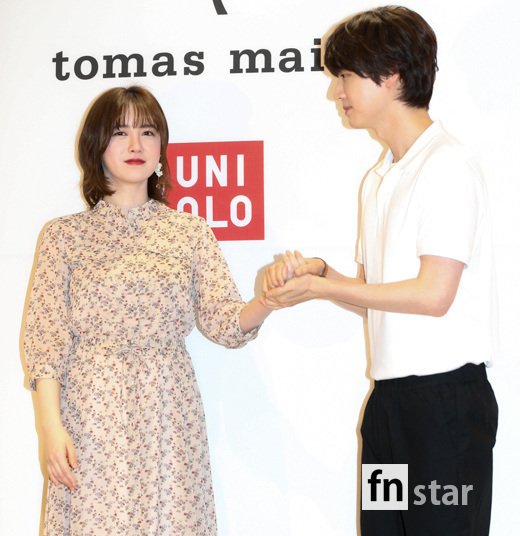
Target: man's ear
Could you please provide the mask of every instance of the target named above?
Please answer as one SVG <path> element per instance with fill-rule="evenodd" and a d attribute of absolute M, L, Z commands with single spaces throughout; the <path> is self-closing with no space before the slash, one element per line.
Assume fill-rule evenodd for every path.
<path fill-rule="evenodd" d="M 395 73 L 391 75 L 386 77 L 383 77 L 382 81 L 385 86 L 389 89 L 395 89 L 400 90 L 402 82 L 399 73 Z"/>

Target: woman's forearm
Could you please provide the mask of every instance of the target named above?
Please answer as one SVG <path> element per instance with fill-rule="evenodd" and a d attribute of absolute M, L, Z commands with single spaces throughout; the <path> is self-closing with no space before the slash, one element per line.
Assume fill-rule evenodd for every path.
<path fill-rule="evenodd" d="M 60 398 L 61 388 L 60 384 L 57 380 L 45 378 L 36 379 L 36 391 L 35 396 L 38 416 L 38 420 L 43 429 L 62 424 L 60 410 Z"/>
<path fill-rule="evenodd" d="M 244 306 L 240 314 L 240 327 L 243 332 L 246 333 L 259 326 L 265 320 L 272 310 L 263 305 L 257 297 Z"/>

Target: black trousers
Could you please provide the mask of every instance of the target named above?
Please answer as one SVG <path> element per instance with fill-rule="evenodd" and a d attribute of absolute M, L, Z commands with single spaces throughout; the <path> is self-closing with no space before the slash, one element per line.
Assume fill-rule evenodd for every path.
<path fill-rule="evenodd" d="M 361 536 L 487 536 L 489 531 L 492 491 L 492 451 L 495 441 L 498 419 L 498 408 L 492 388 L 487 379 L 485 366 L 469 364 L 461 368 L 447 373 L 377 381 L 366 408 L 361 429 L 363 441 L 362 463 L 379 464 L 408 464 L 408 510 L 361 510 Z M 443 504 L 442 498 L 446 485 L 457 486 L 459 493 L 463 485 L 472 486 L 466 505 Z M 413 504 L 423 502 L 414 490 L 420 484 L 427 499 L 424 504 Z M 428 486 L 434 481 L 438 487 L 433 500 Z M 454 502 L 451 494 L 446 502 Z"/>

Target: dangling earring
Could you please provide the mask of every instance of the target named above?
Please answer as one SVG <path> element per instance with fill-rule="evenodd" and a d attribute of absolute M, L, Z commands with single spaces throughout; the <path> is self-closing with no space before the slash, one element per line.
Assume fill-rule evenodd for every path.
<path fill-rule="evenodd" d="M 155 186 L 156 190 L 158 190 L 161 196 L 164 196 L 165 192 L 165 184 L 163 179 L 160 178 L 163 176 L 162 166 L 162 162 L 158 162 L 158 163 L 154 171 L 154 172 L 156 176 L 156 182 Z"/>

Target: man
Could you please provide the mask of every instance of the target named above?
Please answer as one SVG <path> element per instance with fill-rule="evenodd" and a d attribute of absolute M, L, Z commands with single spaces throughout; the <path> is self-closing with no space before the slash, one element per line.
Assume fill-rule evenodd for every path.
<path fill-rule="evenodd" d="M 362 464 L 409 464 L 409 510 L 361 511 L 362 536 L 433 535 L 444 536 L 485 535 L 489 533 L 492 480 L 492 449 L 495 442 L 498 408 L 484 368 L 492 361 L 494 296 L 490 222 L 486 190 L 476 165 L 460 144 L 429 116 L 428 110 L 437 68 L 435 33 L 420 15 L 404 7 L 384 7 L 357 14 L 337 27 L 325 44 L 325 64 L 336 79 L 335 94 L 353 128 L 369 129 L 389 148 L 384 158 L 368 174 L 361 188 L 361 222 L 357 253 L 359 275 L 352 279 L 337 272 L 321 259 L 304 259 L 298 252 L 285 254 L 284 260 L 267 268 L 265 280 L 265 304 L 274 308 L 290 306 L 313 298 L 328 299 L 367 316 L 371 361 L 371 375 L 376 382 L 362 421 Z M 416 485 L 434 486 L 462 493 L 462 485 L 469 491 L 466 504 L 456 505 L 453 494 L 443 502 L 440 495 L 421 503 L 413 493 Z"/>

